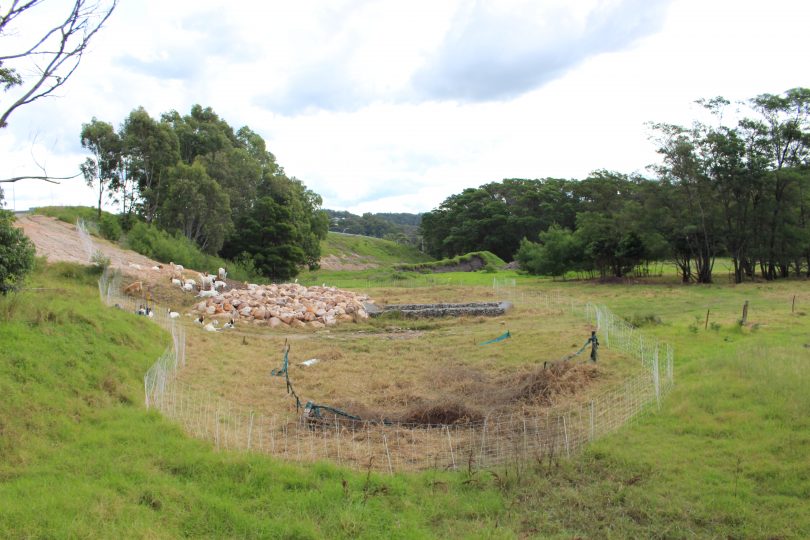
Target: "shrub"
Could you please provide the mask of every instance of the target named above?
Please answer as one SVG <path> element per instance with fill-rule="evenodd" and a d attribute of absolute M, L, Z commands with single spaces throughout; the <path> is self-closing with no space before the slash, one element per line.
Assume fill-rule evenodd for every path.
<path fill-rule="evenodd" d="M 106 239 L 114 242 L 118 241 L 122 234 L 122 228 L 117 217 L 110 214 L 103 214 L 98 227 L 99 231 L 102 237 Z"/>
<path fill-rule="evenodd" d="M 20 286 L 25 276 L 33 269 L 35 250 L 33 245 L 20 229 L 15 228 L 12 224 L 14 218 L 11 212 L 0 210 L 0 294 L 4 295 Z"/>
<path fill-rule="evenodd" d="M 179 234 L 173 235 L 167 232 L 138 221 L 127 234 L 125 241 L 126 246 L 135 251 L 149 257 L 165 263 L 173 262 L 184 266 L 201 270 L 215 271 L 220 267 L 228 268 L 228 277 L 237 280 L 259 281 L 252 258 L 244 255 L 237 258 L 236 262 L 230 262 L 215 256 L 203 253 L 194 242 Z"/>

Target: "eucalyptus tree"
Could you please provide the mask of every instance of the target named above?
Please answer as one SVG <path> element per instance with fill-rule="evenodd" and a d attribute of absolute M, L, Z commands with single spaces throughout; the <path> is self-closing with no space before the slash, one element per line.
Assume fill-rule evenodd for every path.
<path fill-rule="evenodd" d="M 110 200 L 114 200 L 117 193 L 121 188 L 119 172 L 122 159 L 122 141 L 111 124 L 93 118 L 91 122 L 83 125 L 81 133 L 81 146 L 93 154 L 80 165 L 84 179 L 89 187 L 97 186 L 98 194 L 98 218 L 101 219 L 101 209 L 105 193 Z"/>

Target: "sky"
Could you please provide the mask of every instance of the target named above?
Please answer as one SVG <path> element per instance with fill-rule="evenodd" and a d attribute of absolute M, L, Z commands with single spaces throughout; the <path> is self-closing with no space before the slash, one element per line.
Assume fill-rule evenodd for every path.
<path fill-rule="evenodd" d="M 56 95 L 18 109 L 0 132 L 0 178 L 28 175 L 72 176 L 88 154 L 80 146 L 80 128 L 94 117 L 119 126 L 130 111 L 142 105 L 154 118 L 172 109 L 186 115 L 194 104 L 208 106 L 235 128 L 246 125 L 262 136 L 284 170 L 323 197 L 323 207 L 358 212 L 425 212 L 437 207 L 450 194 L 507 178 L 583 178 L 598 168 L 645 175 L 658 158 L 648 122 L 690 123 L 702 114 L 694 100 L 721 95 L 733 101 L 810 85 L 810 67 L 805 26 L 810 17 L 810 3 L 805 0 L 542 0 L 280 1 L 183 1 L 122 0 L 71 78 Z M 19 210 L 43 205 L 96 205 L 96 193 L 80 177 L 54 185 L 30 180 L 4 185 L 7 207 Z M 0 35 L 0 56 L 7 54 L 50 20 L 61 17 L 71 2 L 47 0 L 14 31 Z M 0 109 L 4 110 L 15 96 L 0 89 Z"/>

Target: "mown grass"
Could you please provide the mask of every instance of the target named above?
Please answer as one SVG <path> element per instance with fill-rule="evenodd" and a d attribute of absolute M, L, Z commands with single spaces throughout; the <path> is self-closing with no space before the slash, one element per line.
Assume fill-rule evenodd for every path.
<path fill-rule="evenodd" d="M 298 467 L 255 456 L 213 451 L 209 445 L 186 438 L 180 429 L 141 407 L 141 374 L 169 340 L 155 328 L 128 314 L 101 307 L 95 300 L 94 277 L 78 266 L 57 265 L 39 270 L 29 286 L 59 289 L 27 292 L 0 301 L 0 537 L 362 537 L 743 538 L 810 538 L 810 370 L 808 364 L 810 293 L 807 281 L 696 287 L 669 283 L 606 285 L 536 281 L 533 287 L 558 288 L 577 298 L 603 302 L 623 316 L 651 320 L 644 329 L 673 343 L 676 350 L 676 387 L 661 406 L 567 462 L 545 458 L 521 470 L 514 467 L 476 473 L 398 475 L 354 474 L 328 464 Z M 743 301 L 749 299 L 749 325 L 737 325 Z M 706 309 L 710 309 L 710 324 L 704 329 Z"/>

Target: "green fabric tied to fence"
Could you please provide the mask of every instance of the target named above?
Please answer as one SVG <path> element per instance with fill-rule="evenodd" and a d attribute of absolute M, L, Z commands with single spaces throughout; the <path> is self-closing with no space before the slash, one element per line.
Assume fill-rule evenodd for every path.
<path fill-rule="evenodd" d="M 288 356 L 289 348 L 286 348 L 284 353 L 283 364 L 280 369 L 273 369 L 271 372 L 271 376 L 280 376 L 288 374 Z"/>
<path fill-rule="evenodd" d="M 511 338 L 511 334 L 508 330 L 507 332 L 498 337 L 484 342 L 479 344 L 480 345 L 485 345 L 494 343 L 502 341 L 508 338 Z"/>

